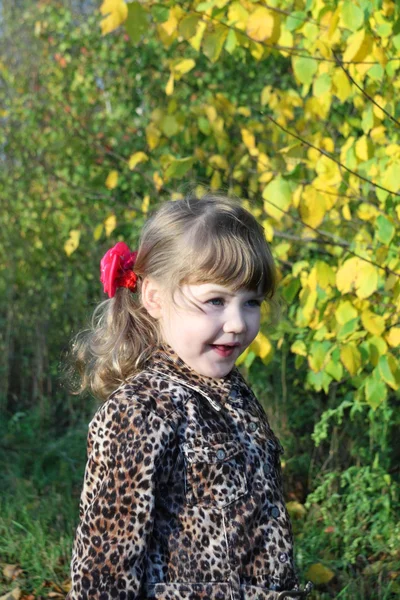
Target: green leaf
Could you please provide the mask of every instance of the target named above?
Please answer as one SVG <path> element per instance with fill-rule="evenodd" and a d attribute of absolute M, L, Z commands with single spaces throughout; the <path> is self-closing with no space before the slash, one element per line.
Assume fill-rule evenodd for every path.
<path fill-rule="evenodd" d="M 342 9 L 341 14 L 342 21 L 345 26 L 352 31 L 356 31 L 358 29 L 363 25 L 364 21 L 364 14 L 360 7 L 355 4 L 354 1 L 346 0 L 343 5 Z"/>
<path fill-rule="evenodd" d="M 178 159 L 174 159 L 168 167 L 165 173 L 165 178 L 170 179 L 174 177 L 177 178 L 183 177 L 192 166 L 194 161 L 194 157 L 188 157 L 186 158 Z"/>
<path fill-rule="evenodd" d="M 175 116 L 171 115 L 166 115 L 160 122 L 161 128 L 163 132 L 167 137 L 171 137 L 176 134 L 179 130 L 179 125 L 177 120 Z"/>
<path fill-rule="evenodd" d="M 228 28 L 221 26 L 216 26 L 214 32 L 205 34 L 203 39 L 202 48 L 203 52 L 211 62 L 215 63 L 218 59 L 222 50 L 225 41 L 228 34 Z"/>
<path fill-rule="evenodd" d="M 198 15 L 189 15 L 180 21 L 178 30 L 181 35 L 187 40 L 191 38 L 196 34 L 199 21 L 202 18 Z"/>
<path fill-rule="evenodd" d="M 285 28 L 289 31 L 293 31 L 303 26 L 304 22 L 307 17 L 306 13 L 302 11 L 295 11 L 290 14 L 286 20 L 285 24 Z"/>
<path fill-rule="evenodd" d="M 372 80 L 377 81 L 382 81 L 383 78 L 385 73 L 383 66 L 379 64 L 375 64 L 369 69 L 367 74 Z"/>
<path fill-rule="evenodd" d="M 280 221 L 284 215 L 284 211 L 288 209 L 290 205 L 292 197 L 292 189 L 290 183 L 280 176 L 278 176 L 269 183 L 264 189 L 262 195 L 264 201 L 264 211 L 278 221 Z"/>
<path fill-rule="evenodd" d="M 147 31 L 148 27 L 148 21 L 147 14 L 142 5 L 139 2 L 135 1 L 128 4 L 128 15 L 127 19 L 125 23 L 126 29 L 131 40 L 135 44 L 139 42 L 143 34 Z"/>
<path fill-rule="evenodd" d="M 390 367 L 387 355 L 384 355 L 379 358 L 378 367 L 379 372 L 382 378 L 392 389 L 397 390 L 399 387 L 399 383 L 396 379 Z"/>
<path fill-rule="evenodd" d="M 359 318 L 355 318 L 346 322 L 339 330 L 337 336 L 340 340 L 344 339 L 356 331 L 357 331 L 359 323 Z"/>
<path fill-rule="evenodd" d="M 316 60 L 303 57 L 294 57 L 292 61 L 294 73 L 299 82 L 306 85 L 310 85 L 311 84 L 316 73 L 318 68 L 318 64 Z"/>
<path fill-rule="evenodd" d="M 375 369 L 372 375 L 367 378 L 365 387 L 366 399 L 369 405 L 375 410 L 380 404 L 386 400 L 387 396 L 387 387 L 383 381 L 376 379 L 375 375 L 376 369 Z"/>
<path fill-rule="evenodd" d="M 388 245 L 394 237 L 396 231 L 394 225 L 383 215 L 379 215 L 377 219 L 376 218 L 377 229 L 375 233 L 375 237 L 381 242 Z"/>
<path fill-rule="evenodd" d="M 294 299 L 301 286 L 300 282 L 298 278 L 294 278 L 286 285 L 282 288 L 282 292 L 281 292 L 286 301 L 290 304 Z"/>
<path fill-rule="evenodd" d="M 313 90 L 314 96 L 318 97 L 320 96 L 331 89 L 331 78 L 329 74 L 325 73 L 321 75 L 314 81 Z"/>
<path fill-rule="evenodd" d="M 151 8 L 151 12 L 152 16 L 156 22 L 162 23 L 168 20 L 169 16 L 169 8 L 167 7 L 161 6 L 159 4 L 155 5 Z"/>

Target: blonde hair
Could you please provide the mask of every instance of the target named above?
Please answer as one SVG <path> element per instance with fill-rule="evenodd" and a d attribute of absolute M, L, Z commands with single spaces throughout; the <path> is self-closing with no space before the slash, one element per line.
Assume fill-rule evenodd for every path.
<path fill-rule="evenodd" d="M 78 334 L 73 343 L 71 354 L 80 377 L 78 393 L 89 389 L 98 399 L 104 399 L 130 377 L 141 371 L 156 347 L 162 342 L 157 322 L 151 317 L 141 303 L 141 283 L 145 277 L 152 277 L 173 297 L 174 293 L 181 285 L 211 282 L 237 290 L 241 288 L 260 291 L 267 299 L 272 300 L 276 290 L 276 273 L 273 259 L 262 228 L 255 218 L 237 201 L 221 194 L 207 194 L 200 199 L 190 196 L 182 200 L 165 202 L 148 221 L 143 229 L 134 270 L 138 277 L 138 291 L 134 294 L 126 288 L 118 288 L 114 297 L 103 301 L 94 311 L 91 328 Z"/>

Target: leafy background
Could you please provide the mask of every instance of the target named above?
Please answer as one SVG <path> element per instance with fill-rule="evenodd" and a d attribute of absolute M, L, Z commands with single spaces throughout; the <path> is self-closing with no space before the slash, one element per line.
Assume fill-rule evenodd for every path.
<path fill-rule="evenodd" d="M 262 223 L 279 268 L 281 305 L 280 322 L 272 327 L 266 314 L 260 335 L 241 359 L 241 368 L 251 382 L 284 446 L 285 495 L 296 534 L 296 560 L 303 579 L 315 581 L 314 599 L 388 599 L 400 593 L 399 458 L 400 261 L 399 257 L 400 185 L 400 108 L 398 100 L 400 57 L 400 6 L 392 0 L 299 0 L 176 2 L 106 0 L 103 4 L 73 0 L 59 2 L 18 0 L 12 3 L 0 2 L 0 161 L 1 208 L 0 269 L 0 387 L 1 431 L 0 590 L 8 598 L 63 597 L 69 586 L 69 563 L 84 465 L 87 424 L 96 407 L 93 400 L 71 396 L 61 375 L 70 337 L 85 326 L 101 295 L 97 267 L 102 254 L 119 239 L 135 247 L 146 216 L 164 200 L 211 188 L 237 195 Z"/>

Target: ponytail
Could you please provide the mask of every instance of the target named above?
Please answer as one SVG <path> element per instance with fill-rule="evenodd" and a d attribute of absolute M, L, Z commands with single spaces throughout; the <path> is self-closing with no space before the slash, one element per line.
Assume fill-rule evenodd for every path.
<path fill-rule="evenodd" d="M 103 400 L 130 377 L 141 371 L 154 350 L 159 343 L 159 333 L 156 321 L 150 316 L 141 303 L 139 294 L 133 294 L 129 289 L 121 287 L 116 290 L 115 296 L 100 303 L 94 311 L 90 328 L 79 333 L 73 341 L 71 351 L 71 358 L 80 377 L 80 384 L 75 393 L 90 391 L 96 398 Z"/>

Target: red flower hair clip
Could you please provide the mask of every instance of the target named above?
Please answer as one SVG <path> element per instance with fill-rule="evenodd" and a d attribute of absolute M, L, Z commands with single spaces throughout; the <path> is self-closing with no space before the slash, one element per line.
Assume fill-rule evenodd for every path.
<path fill-rule="evenodd" d="M 117 287 L 126 287 L 135 293 L 137 286 L 137 275 L 132 270 L 136 260 L 137 252 L 131 252 L 128 246 L 123 242 L 118 242 L 114 247 L 108 250 L 101 260 L 100 265 L 100 281 L 102 282 L 104 291 L 110 298 L 114 297 Z"/>

